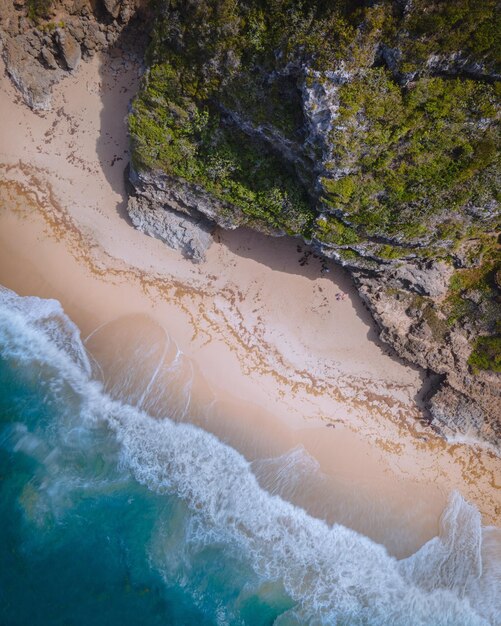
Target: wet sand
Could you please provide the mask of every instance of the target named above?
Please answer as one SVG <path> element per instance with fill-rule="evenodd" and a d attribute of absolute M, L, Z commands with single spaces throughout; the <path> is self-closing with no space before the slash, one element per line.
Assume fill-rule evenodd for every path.
<path fill-rule="evenodd" d="M 53 112 L 36 115 L 20 102 L 6 77 L 2 75 L 0 135 L 0 283 L 24 295 L 58 298 L 80 329 L 103 372 L 98 372 L 111 388 L 124 390 L 123 373 L 134 373 L 129 383 L 132 402 L 138 389 L 150 412 L 160 418 L 166 405 L 174 418 L 195 421 L 243 452 L 256 466 L 256 473 L 265 486 L 302 505 L 315 515 L 350 526 L 382 542 L 398 556 L 410 553 L 437 532 L 438 519 L 450 491 L 457 489 L 480 508 L 485 524 L 500 523 L 499 459 L 485 447 L 445 443 L 426 425 L 416 401 L 422 386 L 422 374 L 393 358 L 379 345 L 368 315 L 343 271 L 329 264 L 329 274 L 321 274 L 321 262 L 311 256 L 303 266 L 305 250 L 297 241 L 266 238 L 248 231 L 219 232 L 206 263 L 196 266 L 162 244 L 133 230 L 124 214 L 125 194 L 122 171 L 128 159 L 124 117 L 137 84 L 138 67 L 134 59 L 111 54 L 102 65 L 96 58 L 56 88 Z M 318 467 L 302 453 L 292 453 L 283 462 L 291 478 L 280 483 L 256 460 L 283 455 L 300 445 L 318 462 Z M 341 290 L 349 297 L 339 302 L 334 296 Z"/>

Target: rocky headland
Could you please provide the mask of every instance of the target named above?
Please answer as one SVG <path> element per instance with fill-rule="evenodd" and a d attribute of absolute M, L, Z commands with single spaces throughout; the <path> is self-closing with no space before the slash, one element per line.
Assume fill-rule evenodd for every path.
<path fill-rule="evenodd" d="M 381 338 L 405 359 L 427 370 L 431 378 L 427 404 L 433 426 L 446 435 L 472 436 L 498 445 L 501 434 L 501 287 L 499 187 L 499 48 L 495 1 L 476 6 L 469 2 L 445 3 L 426 0 L 344 4 L 342 9 L 326 3 L 273 2 L 266 10 L 254 1 L 204 0 L 183 3 L 124 1 L 2 2 L 0 32 L 7 71 L 33 109 L 49 108 L 51 86 L 100 49 L 114 43 L 131 24 L 150 36 L 142 87 L 133 102 L 129 122 L 132 149 L 129 212 L 135 227 L 162 240 L 197 261 L 203 261 L 215 225 L 225 229 L 247 226 L 270 235 L 299 237 L 316 252 L 345 266 L 380 328 Z"/>

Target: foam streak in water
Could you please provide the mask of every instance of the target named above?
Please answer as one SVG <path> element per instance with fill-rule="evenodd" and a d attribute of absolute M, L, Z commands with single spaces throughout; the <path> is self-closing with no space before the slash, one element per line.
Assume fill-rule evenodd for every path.
<path fill-rule="evenodd" d="M 440 537 L 432 540 L 412 557 L 400 562 L 389 556 L 385 548 L 341 525 L 330 526 L 260 487 L 248 462 L 236 451 L 204 431 L 187 423 L 175 423 L 169 419 L 155 420 L 139 409 L 112 399 L 103 393 L 102 387 L 91 380 L 87 357 L 73 325 L 65 316 L 57 302 L 21 297 L 3 290 L 0 294 L 0 345 L 4 359 L 18 359 L 52 368 L 82 399 L 82 419 L 106 423 L 114 432 L 121 448 L 121 462 L 139 482 L 158 494 L 176 494 L 197 514 L 208 537 L 213 533 L 235 554 L 243 556 L 263 580 L 280 581 L 289 596 L 297 603 L 295 614 L 300 623 L 316 624 L 427 625 L 478 625 L 499 623 L 499 594 L 484 595 L 496 586 L 496 567 L 482 568 L 481 536 L 479 514 L 458 495 L 454 496 L 443 518 Z M 54 338 L 54 317 L 62 328 L 60 337 Z M 46 333 L 44 319 L 52 321 Z"/>

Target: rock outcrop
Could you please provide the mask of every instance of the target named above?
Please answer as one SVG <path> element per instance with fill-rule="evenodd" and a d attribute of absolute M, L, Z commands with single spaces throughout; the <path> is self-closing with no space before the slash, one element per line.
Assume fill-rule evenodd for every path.
<path fill-rule="evenodd" d="M 159 207 L 192 217 L 204 217 L 207 221 L 226 229 L 232 230 L 241 225 L 239 216 L 231 205 L 226 205 L 206 192 L 203 188 L 183 181 L 159 171 L 137 170 L 132 164 L 129 169 L 129 181 L 134 189 L 133 196 L 142 198 L 143 208 L 147 204 L 152 208 Z"/>
<path fill-rule="evenodd" d="M 128 210 L 132 222 L 137 229 L 146 234 L 161 240 L 173 249 L 181 251 L 184 256 L 197 263 L 205 260 L 205 254 L 213 240 L 211 234 L 214 226 L 207 222 L 200 216 L 193 217 L 189 215 L 180 213 L 165 206 L 157 204 L 152 204 L 144 198 L 134 196 L 129 199 Z"/>
<path fill-rule="evenodd" d="M 7 71 L 28 105 L 35 110 L 47 110 L 50 106 L 52 86 L 61 80 L 67 73 L 76 70 L 82 58 L 87 59 L 100 50 L 115 42 L 132 17 L 147 5 L 146 0 L 102 0 L 102 4 L 88 0 L 58 0 L 53 2 L 48 9 L 40 9 L 40 15 L 35 12 L 36 2 L 0 0 L 0 42 Z"/>
<path fill-rule="evenodd" d="M 63 70 L 56 64 L 54 55 L 49 49 L 41 47 L 41 42 L 33 49 L 29 38 L 23 35 L 13 38 L 8 38 L 3 44 L 3 54 L 7 70 L 13 82 L 19 90 L 28 106 L 35 110 L 47 110 L 50 106 L 51 87 L 61 79 L 64 74 Z M 51 61 L 52 67 L 48 65 L 48 69 L 44 70 L 40 63 L 32 54 L 40 49 L 40 55 L 44 51 L 47 58 Z"/>
<path fill-rule="evenodd" d="M 130 178 L 134 191 L 129 197 L 128 206 L 128 213 L 135 227 L 142 232 L 161 240 L 172 248 L 181 251 L 184 256 L 198 262 L 205 260 L 205 253 L 213 242 L 212 235 L 215 224 L 204 217 L 208 215 L 215 216 L 213 200 L 195 189 L 185 188 L 160 173 L 153 173 L 140 175 L 131 168 Z"/>
<path fill-rule="evenodd" d="M 480 370 L 473 374 L 468 362 L 471 351 L 471 338 L 466 330 L 459 325 L 451 328 L 440 308 L 440 300 L 444 294 L 434 290 L 434 297 L 423 297 L 408 289 L 407 280 L 402 281 L 392 270 L 370 275 L 355 270 L 352 275 L 361 296 L 368 306 L 380 330 L 380 338 L 395 350 L 398 355 L 428 371 L 439 375 L 438 383 L 425 400 L 436 427 L 444 434 L 478 438 L 498 446 L 501 439 L 500 377 L 496 372 Z M 435 284 L 437 268 L 431 268 L 429 279 L 425 272 L 422 283 L 416 283 L 424 290 Z M 405 266 L 404 275 L 415 272 L 416 268 L 409 264 Z M 418 276 L 422 276 L 423 269 L 417 268 Z"/>
<path fill-rule="evenodd" d="M 492 83 L 500 79 L 499 60 L 491 45 L 494 6 L 492 2 L 471 19 L 469 13 L 448 33 L 443 24 L 458 18 L 453 7 L 430 1 L 369 4 L 347 23 L 343 14 L 321 2 L 313 13 L 290 7 L 284 16 L 279 5 L 257 13 L 249 30 L 245 6 L 254 4 L 244 0 L 220 22 L 219 13 L 209 18 L 203 1 L 181 6 L 163 5 L 152 55 L 154 64 L 131 111 L 132 148 L 136 168 L 130 177 L 136 193 L 128 207 L 136 223 L 157 222 L 163 231 L 166 209 L 205 219 L 224 228 L 235 228 L 243 224 L 276 236 L 287 234 L 300 237 L 317 252 L 346 266 L 380 329 L 382 339 L 402 357 L 428 371 L 436 382 L 426 402 L 435 427 L 447 435 L 475 436 L 498 446 L 501 439 L 501 401 L 500 344 L 501 290 L 493 277 L 500 270 L 499 205 L 493 191 L 500 182 L 495 166 L 499 122 Z"/>
<path fill-rule="evenodd" d="M 59 49 L 62 58 L 67 69 L 71 71 L 77 68 L 82 56 L 81 47 L 77 40 L 68 32 L 64 30 L 65 29 L 60 27 L 56 29 L 55 36 L 55 40 Z M 51 51 L 47 48 L 45 48 L 46 53 Z M 54 54 L 52 57 L 55 60 Z"/>
<path fill-rule="evenodd" d="M 245 14 L 249 0 L 241 0 L 230 12 L 207 11 L 217 0 L 182 3 L 159 2 L 155 16 L 146 0 L 63 0 L 40 15 L 33 14 L 34 2 L 0 0 L 0 39 L 7 70 L 30 107 L 47 110 L 52 86 L 94 53 L 115 42 L 135 14 L 149 15 L 148 27 L 158 25 L 149 56 L 153 61 L 130 113 L 132 158 L 128 212 L 134 225 L 198 262 L 203 261 L 215 225 L 229 230 L 245 224 L 272 236 L 295 235 L 326 257 L 346 266 L 380 329 L 381 337 L 403 358 L 437 375 L 427 403 L 435 427 L 448 435 L 474 436 L 497 445 L 501 439 L 501 379 L 499 355 L 501 307 L 501 242 L 496 238 L 500 215 L 495 189 L 501 184 L 495 162 L 499 131 L 492 84 L 500 78 L 499 63 L 490 47 L 492 6 L 480 10 L 482 37 L 471 38 L 478 24 L 466 14 L 452 37 L 429 26 L 443 23 L 449 6 L 422 0 L 423 11 L 412 2 L 367 3 L 357 24 L 320 2 L 315 19 L 300 3 L 283 14 L 279 4 Z"/>

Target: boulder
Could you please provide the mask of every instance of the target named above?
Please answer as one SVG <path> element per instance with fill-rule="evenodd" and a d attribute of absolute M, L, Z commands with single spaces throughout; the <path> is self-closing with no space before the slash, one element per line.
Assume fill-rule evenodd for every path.
<path fill-rule="evenodd" d="M 76 70 L 81 59 L 81 50 L 80 45 L 70 33 L 59 27 L 56 31 L 56 40 L 60 51 L 66 65 L 69 70 Z"/>
<path fill-rule="evenodd" d="M 41 52 L 42 59 L 43 59 L 47 66 L 51 69 L 55 69 L 58 67 L 56 59 L 53 53 L 48 47 L 44 47 Z"/>
<path fill-rule="evenodd" d="M 89 22 L 86 26 L 85 30 L 85 34 L 84 45 L 89 49 L 94 49 L 100 47 L 105 47 L 107 44 L 107 40 L 105 34 L 100 30 L 98 25 L 93 22 Z"/>
<path fill-rule="evenodd" d="M 38 60 L 28 52 L 29 43 L 23 35 L 14 38 L 10 38 L 5 41 L 4 48 L 4 55 L 7 71 L 11 78 L 22 94 L 28 106 L 35 110 L 47 110 L 50 106 L 51 90 L 52 86 L 60 77 L 62 71 L 43 71 Z"/>
<path fill-rule="evenodd" d="M 172 248 L 181 251 L 184 256 L 196 262 L 205 261 L 205 254 L 213 241 L 211 233 L 213 226 L 201 216 L 193 217 L 184 213 L 180 213 L 159 205 L 153 205 L 144 197 L 130 196 L 128 204 L 128 212 L 135 227 L 142 232 L 161 240 Z"/>
<path fill-rule="evenodd" d="M 470 398 L 447 384 L 442 384 L 437 391 L 428 401 L 428 408 L 435 422 L 446 436 L 456 437 L 460 434 L 464 437 L 475 438 L 488 442 L 495 446 L 499 445 L 501 434 L 501 409 L 495 403 L 495 396 L 487 385 L 481 389 L 484 393 L 482 398 L 480 394 L 475 398 Z"/>
<path fill-rule="evenodd" d="M 103 3 L 106 10 L 113 18 L 117 18 L 120 13 L 121 5 L 121 1 L 119 0 L 103 0 Z"/>
<path fill-rule="evenodd" d="M 75 19 L 65 24 L 68 30 L 75 40 L 82 43 L 85 37 L 85 32 L 84 27 L 81 20 L 75 20 Z"/>
<path fill-rule="evenodd" d="M 68 8 L 68 12 L 73 15 L 80 14 L 84 13 L 84 9 L 88 9 L 88 4 L 89 4 L 88 0 L 70 0 Z"/>
<path fill-rule="evenodd" d="M 201 215 L 207 220 L 225 229 L 232 230 L 243 224 L 243 216 L 234 206 L 213 197 L 207 191 L 201 187 L 173 177 L 159 171 L 136 170 L 131 166 L 129 172 L 129 181 L 135 189 L 135 195 L 143 197 L 151 208 L 159 207 L 166 208 L 179 213 L 197 217 Z"/>

